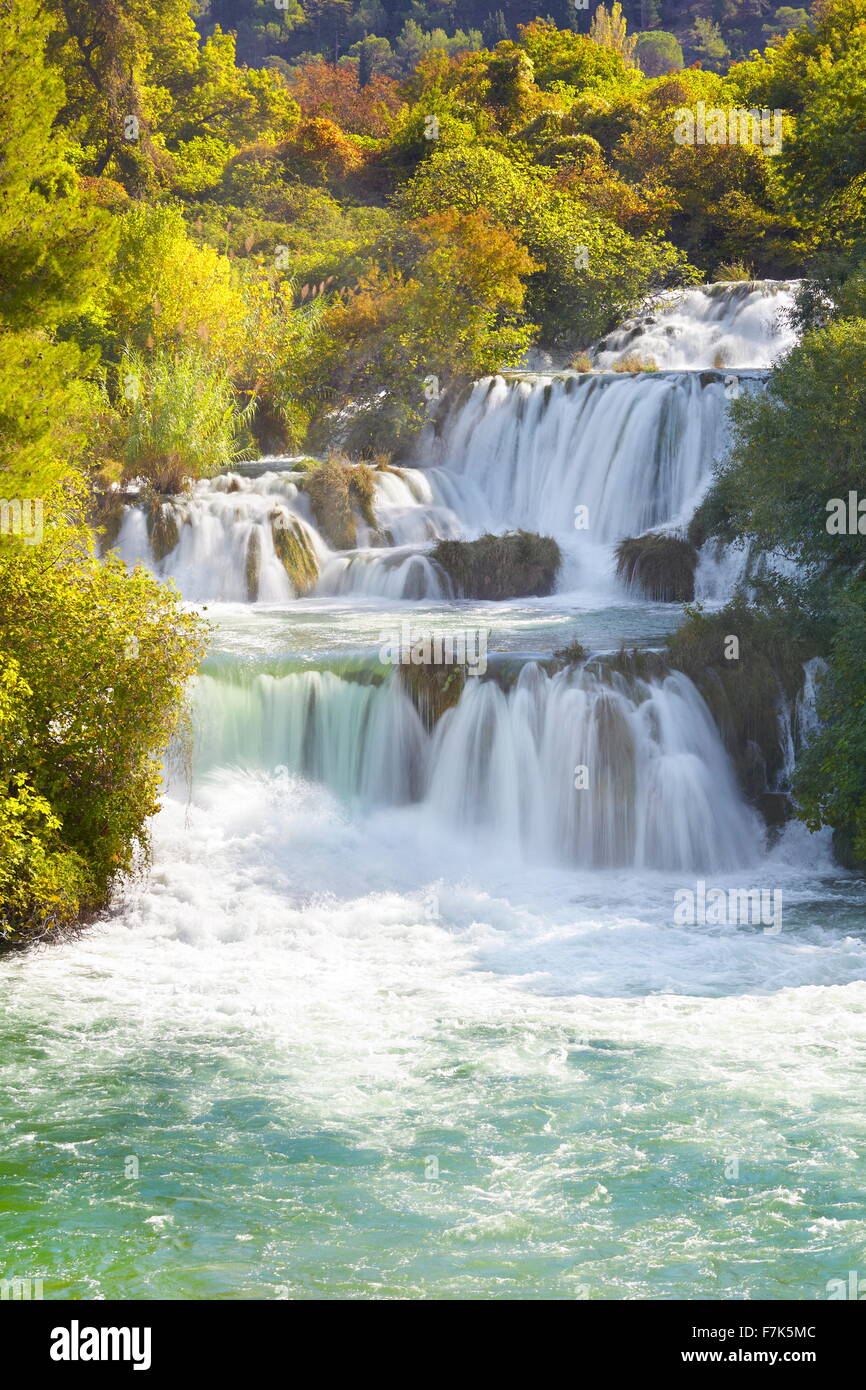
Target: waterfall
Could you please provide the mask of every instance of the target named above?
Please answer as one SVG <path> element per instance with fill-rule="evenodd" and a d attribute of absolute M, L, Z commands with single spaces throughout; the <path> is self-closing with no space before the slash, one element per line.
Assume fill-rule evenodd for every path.
<path fill-rule="evenodd" d="M 658 368 L 770 368 L 794 344 L 795 334 L 786 315 L 792 306 L 798 282 L 755 281 L 751 282 L 718 283 L 656 295 L 638 315 L 622 324 L 599 344 L 593 356 L 598 367 L 609 368 L 628 354 L 653 361 Z"/>
<path fill-rule="evenodd" d="M 141 562 L 177 583 L 184 597 L 195 602 L 287 602 L 306 597 L 352 597 L 421 602 L 453 598 L 448 580 L 428 554 L 436 541 L 520 528 L 556 537 L 565 558 L 558 590 L 593 587 L 610 596 L 624 593 L 614 575 L 613 550 L 618 541 L 654 529 L 683 529 L 709 486 L 714 463 L 729 446 L 728 408 L 731 395 L 762 389 L 768 367 L 793 341 L 782 312 L 792 301 L 794 285 L 765 283 L 714 285 L 663 295 L 599 345 L 594 358 L 602 369 L 630 354 L 653 359 L 666 370 L 649 371 L 495 375 L 477 382 L 434 432 L 425 431 L 410 467 L 376 466 L 373 505 L 376 525 L 356 514 L 357 543 L 352 550 L 335 551 L 317 526 L 302 480 L 310 461 L 266 459 L 261 465 L 196 483 L 187 496 L 161 500 L 157 522 L 144 506 L 128 506 L 114 546 L 128 563 Z M 697 591 L 710 599 L 722 598 L 743 569 L 742 556 L 716 556 L 702 556 Z M 308 557 L 301 584 L 282 560 L 274 536 L 275 524 L 286 527 Z"/>
<path fill-rule="evenodd" d="M 318 529 L 307 496 L 290 471 L 269 468 L 252 478 L 235 472 L 196 482 L 189 495 L 162 499 L 154 505 L 127 505 L 113 547 L 128 565 L 144 564 L 161 578 L 173 580 L 189 602 L 285 602 L 310 593 L 322 597 L 354 594 L 399 599 L 447 598 L 451 592 L 448 578 L 424 554 L 434 540 L 462 535 L 461 524 L 450 508 L 436 499 L 429 477 L 418 469 L 376 470 L 374 508 L 378 525 L 375 535 L 363 518 L 357 516 L 358 546 L 352 551 L 334 551 Z M 301 595 L 278 555 L 274 538 L 274 523 L 288 527 L 304 539 L 318 575 Z"/>
<path fill-rule="evenodd" d="M 500 376 L 476 382 L 466 402 L 457 410 L 434 449 L 434 488 L 466 524 L 484 528 L 519 527 L 557 536 L 573 535 L 581 522 L 591 540 L 603 544 L 656 527 L 686 522 L 709 484 L 713 462 L 728 445 L 727 390 L 723 373 L 594 374 L 508 379 Z M 745 377 L 745 389 L 756 389 L 760 378 Z"/>
<path fill-rule="evenodd" d="M 684 675 L 676 672 L 654 682 L 605 676 L 590 667 L 548 675 L 536 662 L 528 662 L 508 691 L 492 680 L 468 679 L 458 702 L 427 732 L 397 674 L 368 671 L 367 684 L 327 671 L 252 674 L 236 667 L 201 676 L 195 698 L 199 774 L 228 765 L 272 771 L 277 767 L 322 783 L 349 802 L 371 807 L 418 802 L 435 822 L 491 840 L 502 850 L 530 859 L 593 867 L 627 866 L 689 871 L 723 871 L 751 861 L 761 840 L 758 822 L 738 792 L 721 740 L 701 695 Z"/>

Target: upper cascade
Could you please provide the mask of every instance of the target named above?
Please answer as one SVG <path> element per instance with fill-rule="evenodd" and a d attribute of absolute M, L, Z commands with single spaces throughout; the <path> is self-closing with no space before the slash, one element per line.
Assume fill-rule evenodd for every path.
<path fill-rule="evenodd" d="M 127 506 L 113 544 L 128 563 L 143 561 L 163 577 L 175 579 L 187 600 L 245 602 L 351 595 L 423 602 L 454 597 L 448 577 L 429 555 L 435 541 L 519 529 L 556 537 L 564 557 L 559 590 L 599 586 L 612 594 L 622 586 L 612 570 L 616 543 L 652 530 L 682 530 L 710 485 L 714 463 L 727 449 L 729 401 L 741 392 L 761 390 L 769 365 L 795 341 L 784 311 L 792 305 L 796 284 L 769 282 L 715 284 L 662 296 L 597 346 L 597 370 L 502 374 L 480 380 L 418 443 L 414 467 L 373 466 L 369 511 L 355 510 L 350 539 L 326 534 L 304 481 L 310 460 L 274 459 L 195 484 L 188 494 Z M 729 566 L 714 562 L 709 588 L 726 586 Z M 627 369 L 605 369 L 624 358 Z"/>
<path fill-rule="evenodd" d="M 794 344 L 797 338 L 789 318 L 798 283 L 767 280 L 748 282 L 720 282 L 654 296 L 639 313 L 614 330 L 598 344 L 592 356 L 596 366 L 607 370 L 631 355 L 664 369 L 770 369 Z"/>
<path fill-rule="evenodd" d="M 518 527 L 558 536 L 574 535 L 581 521 L 576 509 L 585 507 L 586 535 L 602 546 L 653 527 L 686 523 L 709 484 L 713 462 L 724 450 L 728 442 L 727 405 L 731 388 L 722 373 L 649 373 L 635 375 L 588 374 L 510 379 L 500 376 L 477 381 L 466 400 L 451 415 L 427 460 L 439 466 L 430 474 L 436 492 L 467 527 Z M 757 382 L 736 378 L 736 390 L 757 389 Z"/>

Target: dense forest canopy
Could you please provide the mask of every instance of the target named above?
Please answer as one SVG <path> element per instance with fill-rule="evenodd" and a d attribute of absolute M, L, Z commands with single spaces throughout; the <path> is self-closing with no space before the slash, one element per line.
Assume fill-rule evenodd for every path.
<path fill-rule="evenodd" d="M 593 0 L 549 0 L 541 6 L 529 0 L 408 0 L 254 0 L 205 0 L 197 21 L 204 34 L 218 26 L 238 33 L 238 55 L 243 62 L 258 65 L 270 56 L 294 65 L 318 54 L 336 62 L 355 51 L 367 39 L 375 68 L 397 75 L 410 71 L 425 48 L 445 40 L 478 48 L 518 37 L 520 28 L 540 16 L 562 29 L 589 34 L 597 6 Z M 720 70 L 806 23 L 808 9 L 767 0 L 623 0 L 622 10 L 631 33 L 672 34 L 687 64 L 695 62 Z"/>

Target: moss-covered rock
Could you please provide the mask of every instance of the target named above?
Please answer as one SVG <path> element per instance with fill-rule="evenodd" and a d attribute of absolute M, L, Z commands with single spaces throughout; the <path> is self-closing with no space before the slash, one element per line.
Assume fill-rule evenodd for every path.
<path fill-rule="evenodd" d="M 329 545 L 336 550 L 354 549 L 357 544 L 357 516 L 360 515 L 369 527 L 376 529 L 376 521 L 373 505 L 375 490 L 375 472 L 368 464 L 355 464 L 335 454 L 308 473 L 302 485 L 309 498 L 318 529 Z"/>
<path fill-rule="evenodd" d="M 626 583 L 638 587 L 648 598 L 662 602 L 690 602 L 694 597 L 694 577 L 698 558 L 696 549 L 688 540 L 672 535 L 649 532 L 639 537 L 623 539 L 616 548 L 617 573 Z"/>
<path fill-rule="evenodd" d="M 303 597 L 311 592 L 318 580 L 319 574 L 318 560 L 303 523 L 297 518 L 286 512 L 276 509 L 271 514 L 271 529 L 275 551 L 289 578 L 297 597 Z"/>
<path fill-rule="evenodd" d="M 760 800 L 779 791 L 788 752 L 780 727 L 779 710 L 783 698 L 791 705 L 803 689 L 803 663 L 816 653 L 807 644 L 793 639 L 779 623 L 750 607 L 740 598 L 715 614 L 694 610 L 668 643 L 670 665 L 689 676 L 708 704 L 747 796 L 766 813 L 771 805 Z"/>
<path fill-rule="evenodd" d="M 254 527 L 250 533 L 247 545 L 245 564 L 245 578 L 247 598 L 250 602 L 255 602 L 258 597 L 260 583 L 261 565 L 261 543 L 259 531 Z"/>
<path fill-rule="evenodd" d="M 147 515 L 147 529 L 151 550 L 156 563 L 160 563 L 178 545 L 180 530 L 172 503 L 155 499 L 151 502 Z"/>
<path fill-rule="evenodd" d="M 401 680 L 427 730 L 431 730 L 446 711 L 457 704 L 463 692 L 468 676 L 465 666 L 428 663 L 424 664 L 403 664 L 398 669 Z"/>
<path fill-rule="evenodd" d="M 447 575 L 458 597 L 486 600 L 502 600 L 519 597 L 549 595 L 553 591 L 561 562 L 561 552 L 555 540 L 524 531 L 499 536 L 488 534 L 474 541 L 440 540 L 432 552 L 431 558 Z"/>

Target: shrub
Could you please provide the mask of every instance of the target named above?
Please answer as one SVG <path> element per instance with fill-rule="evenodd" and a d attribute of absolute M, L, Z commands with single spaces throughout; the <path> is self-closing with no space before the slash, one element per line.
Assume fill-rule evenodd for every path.
<path fill-rule="evenodd" d="M 39 546 L 25 547 L 8 538 L 0 541 L 0 583 L 5 594 L 0 619 L 0 933 L 5 946 L 87 916 L 105 905 L 116 876 L 132 869 L 147 842 L 147 821 L 157 808 L 161 757 L 179 721 L 187 682 L 202 652 L 204 627 L 200 619 L 181 610 L 177 593 L 138 568 L 130 574 L 115 555 L 98 562 L 77 516 L 74 525 L 54 517 Z"/>
<path fill-rule="evenodd" d="M 833 826 L 836 855 L 847 867 L 866 867 L 866 721 L 862 715 L 866 704 L 866 586 L 860 581 L 847 585 L 834 603 L 836 628 L 832 642 L 826 676 L 819 691 L 818 709 L 823 725 L 798 762 L 794 788 L 803 821 L 813 830 L 825 825 Z"/>
<path fill-rule="evenodd" d="M 133 398 L 125 403 L 129 413 L 124 465 L 126 478 L 145 478 L 159 493 L 181 492 L 189 479 L 213 476 L 244 457 L 246 451 L 238 445 L 238 432 L 248 422 L 255 407 L 253 400 L 243 410 L 238 407 L 229 377 L 220 367 L 209 362 L 196 349 L 175 352 L 159 351 L 149 357 L 134 351 L 126 352 L 119 369 L 124 390 Z"/>
<path fill-rule="evenodd" d="M 433 549 L 431 559 L 447 574 L 457 597 L 496 600 L 527 596 L 544 596 L 552 593 L 561 561 L 561 552 L 555 540 L 521 530 L 515 533 L 501 536 L 487 534 L 475 541 L 441 540 Z"/>
<path fill-rule="evenodd" d="M 689 541 L 677 536 L 650 532 L 642 536 L 621 540 L 616 551 L 617 573 L 626 583 L 639 587 L 649 598 L 662 602 L 690 602 L 694 596 L 694 576 L 698 558 L 696 550 Z"/>
<path fill-rule="evenodd" d="M 0 651 L 0 949 L 35 933 L 41 934 L 73 921 L 89 884 L 85 864 L 77 854 L 63 847 L 59 834 L 61 823 L 46 799 L 35 792 L 25 773 L 16 769 L 16 763 L 27 743 L 26 706 L 33 692 L 21 676 L 18 662 Z"/>

